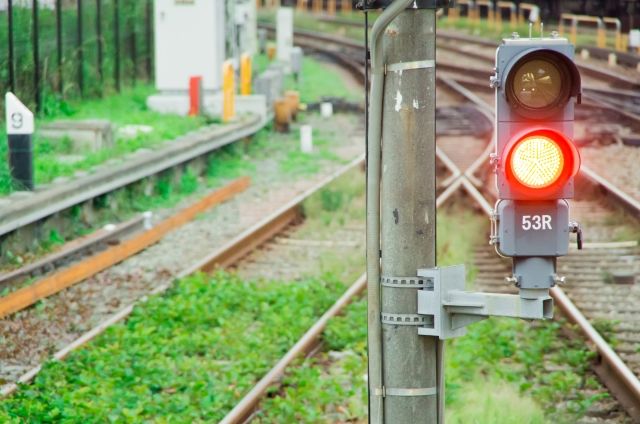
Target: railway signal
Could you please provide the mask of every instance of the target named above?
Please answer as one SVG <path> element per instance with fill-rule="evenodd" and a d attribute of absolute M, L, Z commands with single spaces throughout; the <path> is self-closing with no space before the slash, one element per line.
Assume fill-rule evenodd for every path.
<path fill-rule="evenodd" d="M 496 88 L 496 149 L 491 159 L 495 167 L 498 195 L 491 241 L 501 255 L 513 258 L 513 275 L 508 279 L 519 288 L 522 297 L 535 298 L 548 295 L 548 289 L 561 279 L 556 274 L 556 257 L 568 254 L 569 233 L 578 232 L 578 247 L 581 248 L 580 226 L 569 221 L 569 206 L 567 200 L 574 196 L 574 178 L 580 166 L 580 156 L 573 142 L 574 101 L 579 103 L 581 87 L 580 75 L 573 60 L 574 46 L 554 33 L 551 38 L 506 38 L 497 49 L 495 75 L 491 77 L 491 85 Z"/>

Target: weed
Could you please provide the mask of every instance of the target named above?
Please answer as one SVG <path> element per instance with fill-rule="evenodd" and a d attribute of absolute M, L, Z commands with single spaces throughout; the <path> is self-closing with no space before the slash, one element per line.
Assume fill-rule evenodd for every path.
<path fill-rule="evenodd" d="M 170 178 L 171 177 L 163 176 L 156 179 L 155 189 L 155 193 L 163 200 L 168 200 L 172 193 L 172 188 Z"/>
<path fill-rule="evenodd" d="M 616 331 L 616 327 L 621 323 L 617 320 L 606 319 L 602 318 L 597 318 L 591 321 L 592 325 L 596 330 L 614 349 L 617 345 L 618 341 L 615 336 Z"/>
<path fill-rule="evenodd" d="M 327 188 L 322 190 L 320 193 L 323 211 L 332 212 L 336 211 L 343 205 L 344 201 L 344 193 L 340 191 L 336 190 L 332 190 Z"/>
<path fill-rule="evenodd" d="M 185 194 L 190 194 L 196 191 L 198 187 L 198 178 L 190 169 L 186 169 L 181 175 L 180 184 L 180 193 Z"/>
<path fill-rule="evenodd" d="M 201 275 L 190 277 L 179 282 L 164 296 L 156 296 L 137 308 L 125 323 L 115 325 L 88 347 L 72 353 L 67 361 L 47 363 L 32 385 L 0 403 L 0 421 L 23 420 L 33 422 L 144 421 L 181 422 L 187 419 L 194 421 L 218 421 L 321 314 L 345 288 L 336 280 L 309 280 L 288 284 L 280 282 L 245 282 L 230 274 L 220 272 L 212 277 Z"/>

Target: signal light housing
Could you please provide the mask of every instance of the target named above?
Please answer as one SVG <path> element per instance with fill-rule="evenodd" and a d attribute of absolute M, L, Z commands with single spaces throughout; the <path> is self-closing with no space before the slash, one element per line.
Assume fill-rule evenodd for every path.
<path fill-rule="evenodd" d="M 503 40 L 496 53 L 496 73 L 490 80 L 496 90 L 496 149 L 492 159 L 495 166 L 498 199 L 494 211 L 491 241 L 501 255 L 513 258 L 513 274 L 509 279 L 519 288 L 521 297 L 530 299 L 547 296 L 549 288 L 559 281 L 556 272 L 556 257 L 568 254 L 569 232 L 579 231 L 579 225 L 569 222 L 569 205 L 566 199 L 572 198 L 574 193 L 574 178 L 580 168 L 580 156 L 573 142 L 574 100 L 580 102 L 581 79 L 574 61 L 574 47 L 565 39 L 553 35 L 549 38 L 513 38 Z"/>

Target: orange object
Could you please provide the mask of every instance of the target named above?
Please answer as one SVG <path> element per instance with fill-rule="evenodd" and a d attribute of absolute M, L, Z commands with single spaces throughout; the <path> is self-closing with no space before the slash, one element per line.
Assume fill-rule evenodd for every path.
<path fill-rule="evenodd" d="M 201 113 L 202 95 L 202 77 L 200 76 L 190 77 L 189 86 L 189 91 L 190 103 L 189 116 L 196 116 Z"/>
<path fill-rule="evenodd" d="M 288 101 L 290 113 L 293 120 L 296 120 L 297 113 L 300 103 L 300 97 L 298 92 L 290 90 L 284 93 L 286 100 Z"/>
<path fill-rule="evenodd" d="M 275 126 L 276 130 L 280 132 L 288 132 L 291 119 L 291 112 L 289 102 L 286 98 L 279 98 L 274 102 Z"/>
<path fill-rule="evenodd" d="M 273 61 L 275 57 L 276 53 L 276 46 L 272 43 L 271 43 L 267 45 L 267 56 L 269 60 L 269 61 Z"/>
<path fill-rule="evenodd" d="M 223 93 L 223 103 L 222 118 L 223 122 L 227 122 L 235 117 L 235 78 L 233 66 L 229 60 L 223 63 L 223 85 L 222 89 Z"/>
<path fill-rule="evenodd" d="M 0 299 L 0 318 L 21 310 L 47 297 L 84 280 L 130 257 L 157 242 L 169 232 L 183 225 L 207 209 L 226 200 L 248 188 L 250 184 L 250 177 L 241 177 L 194 204 L 182 210 L 177 214 L 163 221 L 151 229 L 129 240 L 123 242 L 70 267 L 57 272 L 31 285 L 18 290 Z"/>

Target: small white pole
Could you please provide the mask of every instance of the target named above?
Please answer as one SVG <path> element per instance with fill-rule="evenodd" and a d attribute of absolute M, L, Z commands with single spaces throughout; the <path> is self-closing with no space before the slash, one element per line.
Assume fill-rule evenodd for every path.
<path fill-rule="evenodd" d="M 313 142 L 312 127 L 309 125 L 302 125 L 300 128 L 300 139 L 301 151 L 304 153 L 311 153 L 313 150 Z"/>

